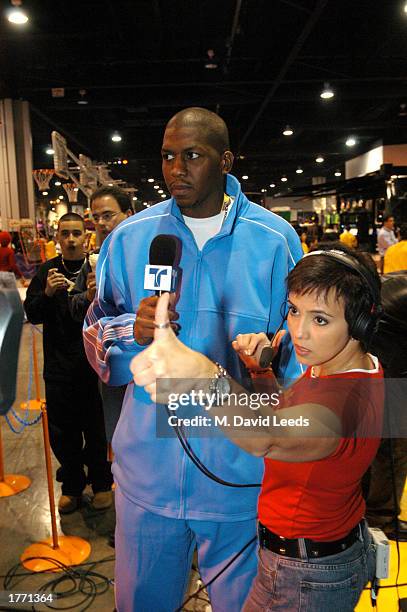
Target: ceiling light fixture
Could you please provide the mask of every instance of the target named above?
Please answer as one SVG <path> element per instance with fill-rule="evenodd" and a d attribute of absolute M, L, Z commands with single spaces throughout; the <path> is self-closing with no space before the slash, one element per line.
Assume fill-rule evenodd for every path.
<path fill-rule="evenodd" d="M 149 178 L 146 180 L 150 183 L 152 183 L 156 180 L 153 178 Z"/>
<path fill-rule="evenodd" d="M 215 51 L 212 49 L 208 49 L 207 52 L 207 58 L 205 64 L 205 68 L 210 70 L 214 70 L 218 68 L 218 62 L 216 58 Z"/>
<path fill-rule="evenodd" d="M 345 143 L 347 145 L 345 146 L 351 147 L 355 146 L 357 141 L 356 140 L 354 137 L 348 137 Z"/>
<path fill-rule="evenodd" d="M 296 170 L 297 175 L 298 174 L 302 174 L 303 173 L 303 169 L 300 167 L 299 166 Z"/>
<path fill-rule="evenodd" d="M 336 172 L 335 170 L 334 176 L 339 177 L 343 174 L 338 170 Z"/>
<path fill-rule="evenodd" d="M 136 195 L 135 197 L 134 195 L 132 198 L 133 201 L 136 201 L 137 199 Z"/>
<path fill-rule="evenodd" d="M 115 131 L 111 137 L 111 140 L 114 142 L 118 142 L 122 141 L 122 138 L 120 134 L 116 131 L 116 133 Z"/>
<path fill-rule="evenodd" d="M 315 160 L 317 164 L 318 163 L 322 163 L 326 160 L 323 159 L 325 158 L 320 155 L 318 155 Z"/>
<path fill-rule="evenodd" d="M 80 98 L 81 99 L 77 100 L 77 104 L 82 105 L 86 105 L 88 104 L 88 100 L 85 97 L 87 93 L 88 92 L 84 89 L 80 89 L 79 92 Z"/>
<path fill-rule="evenodd" d="M 285 129 L 283 131 L 283 135 L 285 136 L 289 136 L 293 135 L 294 132 L 292 128 L 288 125 L 286 125 Z"/>
<path fill-rule="evenodd" d="M 46 149 L 46 154 L 50 155 L 54 155 L 54 149 L 50 146 L 49 145 Z"/>
<path fill-rule="evenodd" d="M 242 175 L 242 180 L 248 180 L 249 176 L 248 178 L 248 175 Z"/>
<path fill-rule="evenodd" d="M 261 190 L 262 193 L 266 193 L 267 191 L 267 189 L 263 188 Z"/>
<path fill-rule="evenodd" d="M 330 86 L 329 83 L 325 83 L 322 92 L 320 93 L 320 97 L 325 100 L 331 99 L 335 96 L 334 92 Z"/>
<path fill-rule="evenodd" d="M 159 185 L 154 185 L 154 189 L 158 190 L 160 188 Z"/>
<path fill-rule="evenodd" d="M 18 25 L 23 25 L 27 23 L 29 19 L 26 13 L 20 8 L 22 4 L 21 0 L 11 0 L 11 4 L 16 8 L 10 10 L 7 17 L 9 22 Z"/>
<path fill-rule="evenodd" d="M 285 176 L 283 176 L 282 178 L 281 176 L 281 181 L 283 182 L 287 182 L 288 180 L 289 179 Z"/>
<path fill-rule="evenodd" d="M 48 191 L 42 191 L 42 195 L 46 196 L 47 194 L 48 196 Z"/>
<path fill-rule="evenodd" d="M 275 188 L 276 185 L 273 183 L 271 183 L 270 186 L 271 188 Z"/>
<path fill-rule="evenodd" d="M 62 183 L 59 181 L 55 181 L 55 186 L 61 186 Z"/>

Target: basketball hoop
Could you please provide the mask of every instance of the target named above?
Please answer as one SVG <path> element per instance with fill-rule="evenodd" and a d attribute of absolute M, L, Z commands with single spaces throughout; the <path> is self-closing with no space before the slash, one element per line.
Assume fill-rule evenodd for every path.
<path fill-rule="evenodd" d="M 54 151 L 54 168 L 55 172 L 59 177 L 67 179 L 71 176 L 68 170 L 68 157 L 66 139 L 56 131 L 53 131 L 51 135 L 52 141 L 52 147 Z"/>
<path fill-rule="evenodd" d="M 64 183 L 63 186 L 67 194 L 69 203 L 76 203 L 78 199 L 78 193 L 79 189 L 75 183 Z"/>
<path fill-rule="evenodd" d="M 39 169 L 37 170 L 33 170 L 33 177 L 40 191 L 47 190 L 49 187 L 50 181 L 54 173 L 54 169 Z"/>

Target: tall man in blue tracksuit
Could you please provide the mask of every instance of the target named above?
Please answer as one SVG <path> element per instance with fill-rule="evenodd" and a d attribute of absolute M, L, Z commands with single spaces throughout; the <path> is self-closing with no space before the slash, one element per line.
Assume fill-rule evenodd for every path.
<path fill-rule="evenodd" d="M 206 109 L 190 108 L 177 113 L 167 124 L 162 145 L 162 165 L 164 178 L 172 197 L 124 221 L 103 243 L 97 269 L 98 294 L 85 319 L 84 340 L 88 358 L 102 380 L 114 385 L 128 384 L 121 416 L 113 440 L 115 459 L 113 470 L 116 483 L 116 604 L 119 612 L 174 612 L 182 603 L 187 586 L 193 552 L 197 546 L 199 568 L 204 582 L 210 581 L 255 535 L 258 488 L 232 488 L 215 482 L 202 473 L 186 454 L 176 437 L 159 438 L 156 433 L 156 411 L 143 389 L 134 386 L 129 368 L 130 361 L 153 337 L 156 297 L 144 289 L 144 267 L 148 264 L 150 243 L 159 233 L 177 236 L 183 245 L 180 263 L 182 278 L 178 301 L 170 307 L 169 317 L 183 342 L 223 365 L 234 378 L 241 379 L 240 365 L 230 342 L 240 333 L 276 330 L 281 323 L 286 295 L 285 277 L 303 252 L 297 234 L 285 220 L 247 200 L 238 182 L 230 173 L 233 161 L 226 124 L 220 117 Z M 224 437 L 195 437 L 189 442 L 199 459 L 220 478 L 226 481 L 244 484 L 261 482 L 263 461 L 240 450 Z M 240 612 L 257 570 L 254 541 L 208 589 L 214 612 Z M 280 361 L 280 374 L 288 378 L 296 378 L 300 372 L 288 341 L 284 345 Z"/>

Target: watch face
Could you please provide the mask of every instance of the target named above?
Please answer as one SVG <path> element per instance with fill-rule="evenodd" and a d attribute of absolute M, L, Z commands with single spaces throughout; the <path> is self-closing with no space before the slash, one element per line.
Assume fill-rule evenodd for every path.
<path fill-rule="evenodd" d="M 222 376 L 216 380 L 216 389 L 220 396 L 229 394 L 231 386 L 230 385 L 230 381 L 228 377 Z"/>

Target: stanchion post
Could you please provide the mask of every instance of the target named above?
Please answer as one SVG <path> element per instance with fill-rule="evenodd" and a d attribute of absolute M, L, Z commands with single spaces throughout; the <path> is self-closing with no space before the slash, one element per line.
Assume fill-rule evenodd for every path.
<path fill-rule="evenodd" d="M 31 326 L 32 340 L 32 360 L 34 381 L 35 391 L 35 399 L 28 399 L 28 402 L 21 403 L 20 407 L 23 409 L 36 410 L 40 410 L 46 399 L 41 398 L 40 391 L 40 384 L 38 362 L 35 332 L 34 326 Z"/>
<path fill-rule="evenodd" d="M 49 498 L 50 509 L 53 547 L 54 549 L 59 548 L 58 541 L 55 506 L 54 491 L 52 475 L 52 469 L 50 449 L 50 445 L 48 423 L 48 419 L 46 405 L 44 402 L 41 407 L 44 444 L 44 448 L 46 467 Z"/>
<path fill-rule="evenodd" d="M 61 571 L 61 563 L 68 566 L 77 565 L 84 562 L 90 554 L 91 550 L 90 544 L 85 540 L 76 536 L 68 536 L 62 535 L 58 537 L 57 530 L 51 459 L 48 420 L 46 406 L 44 401 L 41 406 L 41 410 L 47 478 L 51 519 L 51 525 L 52 537 L 42 541 L 32 544 L 25 549 L 20 558 L 23 566 L 31 571 L 37 572 L 50 571 Z"/>
<path fill-rule="evenodd" d="M 38 362 L 36 346 L 36 340 L 34 331 L 32 331 L 32 344 L 33 358 L 34 378 L 36 398 L 36 401 L 42 403 L 40 395 L 40 384 L 39 379 Z"/>

